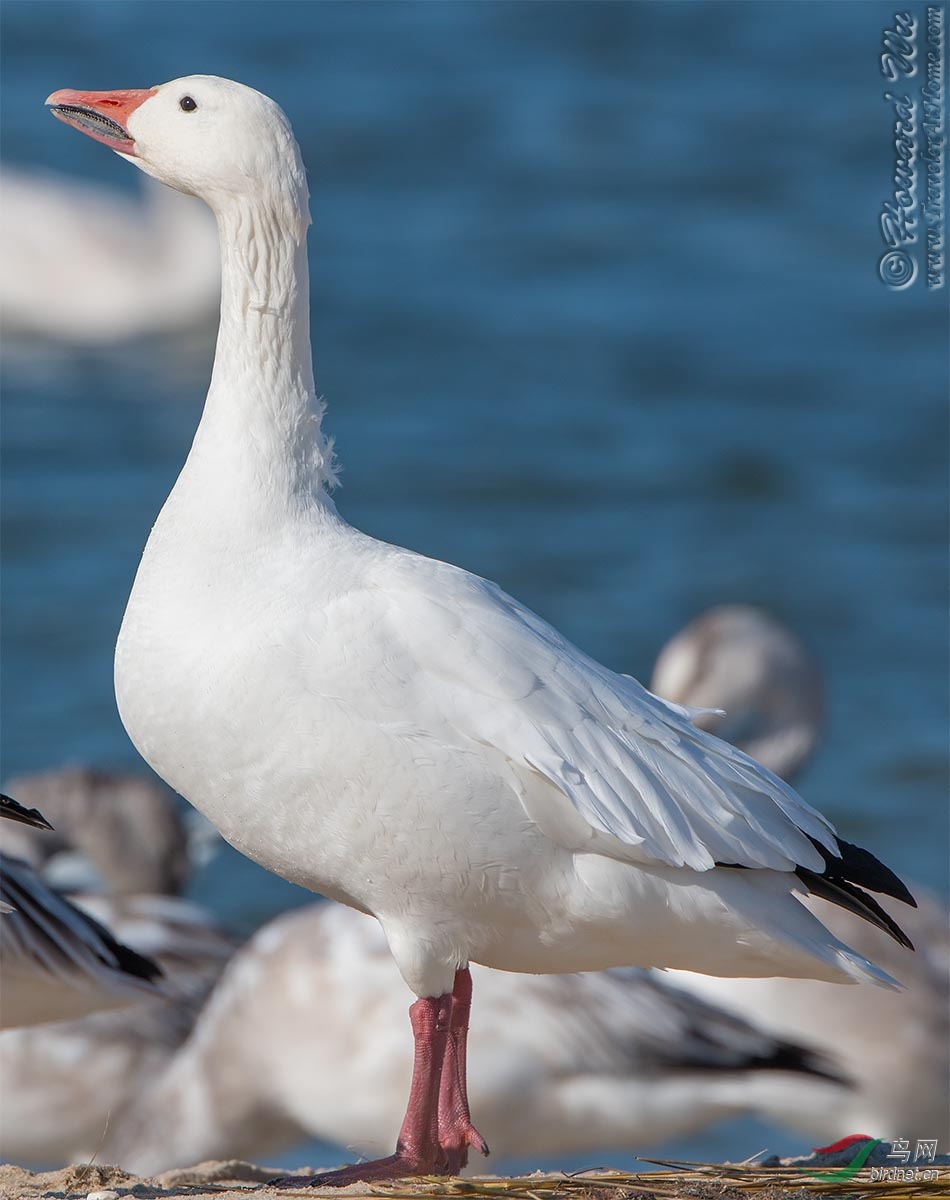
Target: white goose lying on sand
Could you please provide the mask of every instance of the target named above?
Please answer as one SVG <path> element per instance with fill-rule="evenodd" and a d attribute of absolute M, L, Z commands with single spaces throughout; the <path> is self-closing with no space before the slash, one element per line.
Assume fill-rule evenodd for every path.
<path fill-rule="evenodd" d="M 289 123 L 275 102 L 240 84 L 210 76 L 193 76 L 146 90 L 99 93 L 63 90 L 48 97 L 54 113 L 162 181 L 205 199 L 218 219 L 222 258 L 221 318 L 211 387 L 191 454 L 149 538 L 120 634 L 116 658 L 116 694 L 125 729 L 153 769 L 204 813 L 239 850 L 288 879 L 377 916 L 405 983 L 420 997 L 409 1009 L 416 1050 L 408 1107 L 394 1155 L 318 1178 L 334 1184 L 460 1169 L 472 1148 L 488 1150 L 470 1120 L 466 1090 L 466 1045 L 471 983 L 468 962 L 528 973 L 566 972 L 629 964 L 675 966 L 720 974 L 816 976 L 830 980 L 891 979 L 831 935 L 796 899 L 810 890 L 831 897 L 904 939 L 865 887 L 913 902 L 904 885 L 871 855 L 837 838 L 832 826 L 775 776 L 690 722 L 691 712 L 656 699 L 637 683 L 595 663 L 492 583 L 366 536 L 345 524 L 328 494 L 332 471 L 312 378 L 306 239 L 309 218 L 306 176 Z"/>
<path fill-rule="evenodd" d="M 105 1135 L 142 1090 L 149 1087 L 190 1032 L 208 994 L 237 944 L 213 924 L 200 908 L 175 896 L 80 897 L 84 911 L 88 910 L 121 942 L 155 961 L 162 971 L 162 993 L 138 993 L 126 1007 L 34 1027 L 0 1030 L 0 1160 L 27 1163 L 45 1167 L 86 1160 L 97 1153 Z"/>
<path fill-rule="evenodd" d="M 46 887 L 29 864 L 0 853 L 0 975 L 3 984 L 0 999 L 0 1027 L 9 1028 L 74 1018 L 161 994 L 156 982 L 162 971 L 154 962 L 115 939 L 101 924 Z M 0 798 L 0 817 L 39 827 L 47 824 L 40 814 L 4 796 Z"/>
<path fill-rule="evenodd" d="M 99 922 L 118 941 L 157 963 L 162 972 L 162 991 L 137 992 L 126 1006 L 47 1024 L 0 1030 L 0 1160 L 57 1166 L 94 1156 L 109 1125 L 149 1080 L 154 1079 L 190 1031 L 205 998 L 237 944 L 197 906 L 174 895 L 131 893 L 134 883 L 157 890 L 178 890 L 195 839 L 187 835 L 178 803 L 168 790 L 153 780 L 78 766 L 19 776 L 9 781 L 9 789 L 55 818 L 55 833 L 19 824 L 3 828 L 3 845 L 41 872 L 44 880 L 77 881 L 114 894 L 70 896 L 71 903 Z"/>

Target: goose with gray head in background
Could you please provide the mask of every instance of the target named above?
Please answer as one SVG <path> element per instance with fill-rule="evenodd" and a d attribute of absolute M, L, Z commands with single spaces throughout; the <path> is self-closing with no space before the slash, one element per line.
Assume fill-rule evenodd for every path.
<path fill-rule="evenodd" d="M 784 780 L 791 782 L 807 764 L 820 740 L 825 720 L 824 687 L 818 661 L 799 635 L 776 617 L 752 605 L 724 605 L 708 609 L 691 621 L 666 643 L 655 661 L 650 690 L 670 701 L 711 711 L 696 716 L 696 724 L 735 745 Z"/>
<path fill-rule="evenodd" d="M 8 791 L 49 814 L 54 831 L 45 835 L 25 827 L 5 832 L 4 848 L 40 870 L 47 882 L 68 891 L 99 891 L 111 893 L 179 893 L 190 867 L 188 837 L 175 795 L 157 780 L 80 765 L 73 765 L 17 775 L 3 782 Z"/>
<path fill-rule="evenodd" d="M 465 1055 L 471 993 L 470 962 L 526 973 L 560 973 L 628 965 L 679 967 L 727 975 L 785 975 L 894 984 L 888 975 L 832 935 L 798 900 L 817 890 L 907 942 L 871 891 L 914 903 L 903 883 L 870 854 L 838 837 L 831 825 L 771 772 L 692 723 L 694 712 L 658 699 L 633 680 L 596 663 L 495 585 L 457 568 L 365 536 L 342 520 L 330 495 L 333 467 L 312 376 L 306 235 L 310 220 L 306 176 L 288 119 L 271 99 L 234 81 L 199 74 L 140 91 L 57 91 L 46 100 L 53 113 L 164 183 L 206 200 L 218 221 L 222 263 L 221 315 L 210 390 L 190 455 L 149 537 L 118 639 L 115 679 L 120 714 L 131 739 L 156 773 L 202 811 L 237 849 L 285 878 L 377 917 L 404 981 L 418 998 L 409 1009 L 416 1053 L 408 1105 L 394 1155 L 315 1178 L 325 1185 L 457 1171 L 486 1144 L 469 1117 Z"/>
<path fill-rule="evenodd" d="M 11 820 L 3 830 L 4 865 L 10 863 L 11 832 L 36 835 L 34 840 L 12 839 L 17 854 L 27 859 L 12 868 L 42 887 L 48 870 L 54 878 L 96 888 L 95 894 L 72 894 L 68 901 L 54 889 L 46 891 L 86 926 L 105 930 L 114 942 L 161 970 L 161 988 L 136 988 L 119 1007 L 98 1007 L 87 993 L 66 987 L 54 1010 L 39 1008 L 36 1014 L 56 1017 L 39 1025 L 21 1025 L 11 1002 L 21 1011 L 35 999 L 35 988 L 28 990 L 4 971 L 0 1008 L 4 1026 L 0 1033 L 0 1159 L 46 1167 L 89 1159 L 102 1143 L 103 1134 L 149 1080 L 155 1078 L 187 1036 L 207 996 L 240 940 L 228 934 L 203 908 L 176 895 L 130 892 L 133 881 L 181 886 L 186 840 L 174 796 L 154 781 L 78 767 L 18 777 L 23 794 L 57 816 L 55 835 L 40 812 L 3 798 L 1 809 Z"/>

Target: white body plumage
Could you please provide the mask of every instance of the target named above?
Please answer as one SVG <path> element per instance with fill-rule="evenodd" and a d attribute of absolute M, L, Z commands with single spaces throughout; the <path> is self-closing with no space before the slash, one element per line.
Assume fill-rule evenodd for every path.
<path fill-rule="evenodd" d="M 658 701 L 635 682 L 597 665 L 493 585 L 454 568 L 372 540 L 344 523 L 326 492 L 332 475 L 311 373 L 306 235 L 309 218 L 306 178 L 289 124 L 276 104 L 241 84 L 195 75 L 142 93 L 109 93 L 89 107 L 78 92 L 51 96 L 54 110 L 164 182 L 205 198 L 217 217 L 222 251 L 221 319 L 213 378 L 194 446 L 147 544 L 118 642 L 116 694 L 128 734 L 153 768 L 211 819 L 231 843 L 272 871 L 378 916 L 405 980 L 422 997 L 450 992 L 456 968 L 470 961 L 526 972 L 563 972 L 630 964 L 677 966 L 730 975 L 813 975 L 830 979 L 887 977 L 834 939 L 797 901 L 796 865 L 819 874 L 837 845 L 832 827 L 771 773 L 691 724 L 688 711 Z"/>

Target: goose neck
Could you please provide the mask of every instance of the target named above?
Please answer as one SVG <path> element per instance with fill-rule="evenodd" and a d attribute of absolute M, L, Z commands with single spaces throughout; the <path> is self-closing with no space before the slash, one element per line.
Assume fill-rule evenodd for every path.
<path fill-rule="evenodd" d="M 313 392 L 313 382 L 309 327 L 309 287 L 306 240 L 307 221 L 298 213 L 285 213 L 279 205 L 262 201 L 226 204 L 217 210 L 222 266 L 221 314 L 215 362 L 215 374 L 248 389 L 266 386 L 273 392 L 301 387 Z"/>
<path fill-rule="evenodd" d="M 322 406 L 315 397 L 309 329 L 309 281 L 306 240 L 309 217 L 305 199 L 276 195 L 260 199 L 230 198 L 214 207 L 219 227 L 222 269 L 220 322 L 211 385 L 194 449 L 203 457 L 210 453 L 230 475 L 246 484 L 248 473 L 272 487 L 319 494 L 331 480 L 330 451 L 320 429 Z"/>

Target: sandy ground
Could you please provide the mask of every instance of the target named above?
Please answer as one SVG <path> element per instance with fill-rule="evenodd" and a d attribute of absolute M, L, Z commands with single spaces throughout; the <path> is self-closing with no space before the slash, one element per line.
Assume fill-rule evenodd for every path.
<path fill-rule="evenodd" d="M 321 1189 L 306 1187 L 306 1175 L 301 1175 L 301 1188 L 266 1186 L 274 1171 L 241 1162 L 218 1162 L 172 1171 L 146 1181 L 111 1166 L 75 1166 L 37 1175 L 13 1165 L 0 1165 L 0 1197 L 4 1200 L 63 1200 L 75 1197 L 84 1200 L 121 1200 L 125 1197 L 155 1198 L 166 1197 L 187 1197 L 191 1200 L 245 1200 L 251 1191 L 256 1200 L 290 1200 L 295 1197 L 393 1196 L 446 1197 L 473 1197 L 497 1191 L 500 1196 L 541 1199 L 555 1196 L 554 1179 L 566 1182 L 564 1176 L 535 1175 L 503 1180 L 494 1176 L 474 1177 L 463 1180 L 375 1187 L 372 1191 L 358 1185 L 345 1189 Z M 672 1196 L 695 1197 L 699 1200 L 742 1200 L 749 1193 L 715 1180 L 675 1186 L 665 1179 L 659 1190 L 646 1186 L 598 1186 L 598 1174 L 590 1174 L 587 1187 L 579 1188 L 576 1176 L 571 1182 L 570 1195 L 588 1200 L 653 1200 Z M 770 1200 L 804 1200 L 813 1193 L 776 1187 L 760 1194 Z"/>
<path fill-rule="evenodd" d="M 39 1174 L 11 1165 L 0 1165 L 0 1199 L 5 1200 L 122 1200 L 126 1197 L 157 1200 L 162 1197 L 187 1197 L 191 1200 L 234 1200 L 252 1193 L 256 1200 L 289 1200 L 294 1197 L 390 1196 L 405 1200 L 485 1200 L 493 1196 L 507 1200 L 678 1200 L 750 1200 L 812 1200 L 817 1196 L 881 1196 L 882 1188 L 870 1186 L 865 1173 L 847 1183 L 822 1184 L 814 1180 L 790 1180 L 788 1168 L 716 1168 L 708 1177 L 684 1176 L 669 1172 L 637 1176 L 608 1172 L 593 1172 L 580 1176 L 538 1174 L 515 1178 L 491 1176 L 377 1186 L 371 1190 L 358 1184 L 346 1189 L 309 1188 L 302 1173 L 300 1188 L 266 1186 L 274 1171 L 239 1161 L 205 1163 L 193 1168 L 171 1171 L 151 1179 L 141 1179 L 112 1166 L 82 1165 Z M 942 1173 L 941 1181 L 910 1188 L 887 1189 L 891 1195 L 934 1197 L 950 1193 L 950 1172 Z"/>

